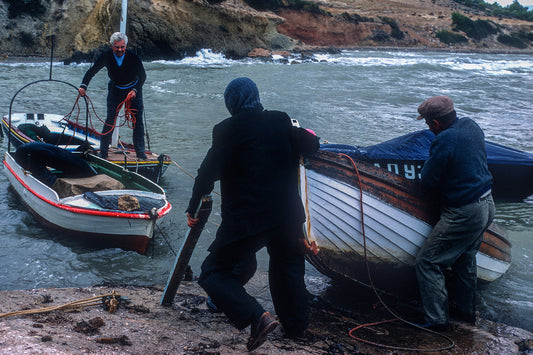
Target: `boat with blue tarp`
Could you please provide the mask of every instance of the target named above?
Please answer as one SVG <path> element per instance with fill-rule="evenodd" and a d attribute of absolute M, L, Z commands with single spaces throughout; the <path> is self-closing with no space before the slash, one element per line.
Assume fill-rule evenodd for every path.
<path fill-rule="evenodd" d="M 381 143 L 364 147 L 355 146 L 344 144 L 335 144 L 329 143 L 320 145 L 322 150 L 346 154 L 354 159 L 367 162 L 413 181 L 419 181 L 422 167 L 429 156 L 429 149 L 432 141 L 435 136 L 430 130 L 426 129 L 407 134 Z M 489 169 L 493 176 L 493 195 L 496 201 L 522 201 L 533 194 L 533 154 L 488 141 L 485 144 Z"/>

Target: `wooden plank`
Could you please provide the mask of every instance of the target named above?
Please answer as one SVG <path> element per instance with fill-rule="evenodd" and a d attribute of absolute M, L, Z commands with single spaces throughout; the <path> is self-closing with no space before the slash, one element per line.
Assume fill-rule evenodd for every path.
<path fill-rule="evenodd" d="M 170 306 L 172 303 L 178 288 L 180 284 L 193 252 L 202 231 L 209 217 L 212 207 L 212 199 L 210 195 L 202 196 L 201 204 L 196 212 L 194 217 L 199 219 L 199 223 L 194 228 L 189 228 L 183 244 L 178 254 L 173 268 L 169 276 L 160 304 L 164 306 Z"/>

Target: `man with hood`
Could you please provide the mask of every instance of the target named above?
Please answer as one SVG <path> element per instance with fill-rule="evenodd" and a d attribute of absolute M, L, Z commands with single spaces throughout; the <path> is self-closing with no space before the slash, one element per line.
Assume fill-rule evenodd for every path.
<path fill-rule="evenodd" d="M 268 334 L 276 328 L 278 321 L 258 303 L 256 299 L 246 292 L 241 276 L 235 272 L 236 267 L 242 268 L 253 264 L 246 261 L 255 257 L 255 253 L 266 246 L 269 254 L 269 285 L 276 313 L 288 337 L 300 337 L 308 327 L 306 292 L 304 280 L 305 267 L 304 254 L 301 248 L 305 215 L 298 191 L 298 168 L 300 155 L 315 152 L 319 147 L 318 137 L 309 131 L 295 126 L 285 112 L 263 110 L 256 84 L 248 78 L 237 78 L 230 82 L 224 93 L 225 105 L 232 116 L 213 126 L 212 144 L 198 171 L 187 212 L 189 226 L 194 226 L 197 220 L 192 216 L 200 202 L 201 197 L 212 192 L 215 181 L 220 180 L 222 198 L 221 207 L 222 221 L 214 241 L 208 249 L 210 253 L 203 262 L 199 282 L 218 308 L 223 311 L 235 327 L 241 330 L 251 325 L 251 332 L 247 347 L 249 352 L 263 344 Z"/>

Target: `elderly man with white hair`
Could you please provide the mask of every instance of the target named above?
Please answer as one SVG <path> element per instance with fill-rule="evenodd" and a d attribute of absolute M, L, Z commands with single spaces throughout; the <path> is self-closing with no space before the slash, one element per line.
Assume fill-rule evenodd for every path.
<path fill-rule="evenodd" d="M 104 52 L 98 56 L 91 67 L 85 74 L 79 89 L 80 96 L 85 96 L 90 81 L 103 67 L 107 68 L 109 78 L 107 102 L 107 117 L 103 128 L 100 149 L 100 157 L 107 158 L 109 145 L 111 141 L 111 137 L 114 129 L 118 106 L 128 97 L 132 101 L 130 107 L 134 113 L 135 119 L 133 127 L 133 142 L 138 159 L 146 159 L 144 136 L 143 110 L 142 87 L 146 79 L 146 74 L 142 62 L 136 54 L 131 51 L 126 49 L 128 40 L 127 36 L 124 33 L 114 32 L 110 38 L 111 49 Z"/>

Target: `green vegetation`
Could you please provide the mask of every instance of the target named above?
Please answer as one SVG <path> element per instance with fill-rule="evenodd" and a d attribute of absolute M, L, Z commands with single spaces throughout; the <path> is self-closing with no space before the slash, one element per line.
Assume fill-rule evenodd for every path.
<path fill-rule="evenodd" d="M 461 14 L 457 13 L 452 13 L 452 22 L 456 29 L 460 30 L 466 33 L 468 37 L 478 40 L 480 40 L 492 34 L 496 34 L 498 31 L 493 23 L 485 20 L 479 20 L 474 21 L 467 17 Z"/>
<path fill-rule="evenodd" d="M 404 38 L 404 34 L 399 28 L 398 24 L 393 19 L 386 17 L 380 17 L 380 19 L 391 27 L 391 37 L 400 40 Z"/>
<path fill-rule="evenodd" d="M 3 0 L 9 4 L 8 9 L 8 18 L 15 18 L 22 15 L 27 14 L 31 16 L 38 16 L 45 13 L 49 2 L 49 0 Z"/>
<path fill-rule="evenodd" d="M 497 17 L 513 18 L 528 21 L 533 21 L 533 11 L 528 11 L 527 7 L 523 6 L 516 0 L 510 5 L 503 7 L 496 3 L 490 4 L 482 0 L 453 0 L 456 2 L 475 9 L 479 10 L 484 11 L 486 15 Z"/>
<path fill-rule="evenodd" d="M 377 42 L 385 43 L 389 41 L 391 36 L 386 32 L 378 29 L 379 30 L 373 30 L 372 33 L 371 39 Z"/>
<path fill-rule="evenodd" d="M 245 0 L 246 3 L 253 8 L 257 10 L 261 10 L 274 9 L 278 8 L 283 7 L 283 3 L 282 0 Z"/>
<path fill-rule="evenodd" d="M 31 33 L 25 32 L 21 32 L 20 35 L 20 40 L 23 45 L 27 47 L 31 47 L 32 46 L 36 43 L 36 39 L 35 38 Z"/>
<path fill-rule="evenodd" d="M 524 40 L 531 41 L 533 42 L 533 32 L 530 32 L 520 31 L 516 33 L 516 36 Z"/>
<path fill-rule="evenodd" d="M 468 42 L 467 38 L 460 34 L 444 30 L 441 30 L 436 33 L 436 37 L 443 43 L 450 45 L 464 43 Z"/>
<path fill-rule="evenodd" d="M 321 13 L 322 11 L 318 4 L 309 1 L 303 0 L 244 0 L 248 5 L 257 10 L 271 10 L 281 8 L 288 8 L 298 10 L 302 10 L 314 13 Z M 208 0 L 211 2 L 220 2 L 220 0 Z"/>
<path fill-rule="evenodd" d="M 357 24 L 361 22 L 374 22 L 373 18 L 364 17 L 354 13 L 343 12 L 343 13 L 338 16 L 345 21 Z"/>
<path fill-rule="evenodd" d="M 464 15 L 457 13 L 452 13 L 452 22 L 455 27 L 454 29 L 463 31 L 468 37 L 476 40 L 480 40 L 490 35 L 500 33 L 497 38 L 497 41 L 503 44 L 521 49 L 527 48 L 529 42 L 533 41 L 533 32 L 520 31 L 508 35 L 502 33 L 496 24 L 490 21 L 483 20 L 479 20 L 474 21 Z M 466 38 L 460 39 L 461 35 L 452 33 L 447 31 L 438 31 L 437 36 L 441 42 L 449 44 L 466 42 Z"/>
<path fill-rule="evenodd" d="M 522 49 L 526 48 L 528 46 L 519 37 L 515 36 L 502 34 L 497 37 L 497 39 L 500 43 L 517 48 Z"/>

